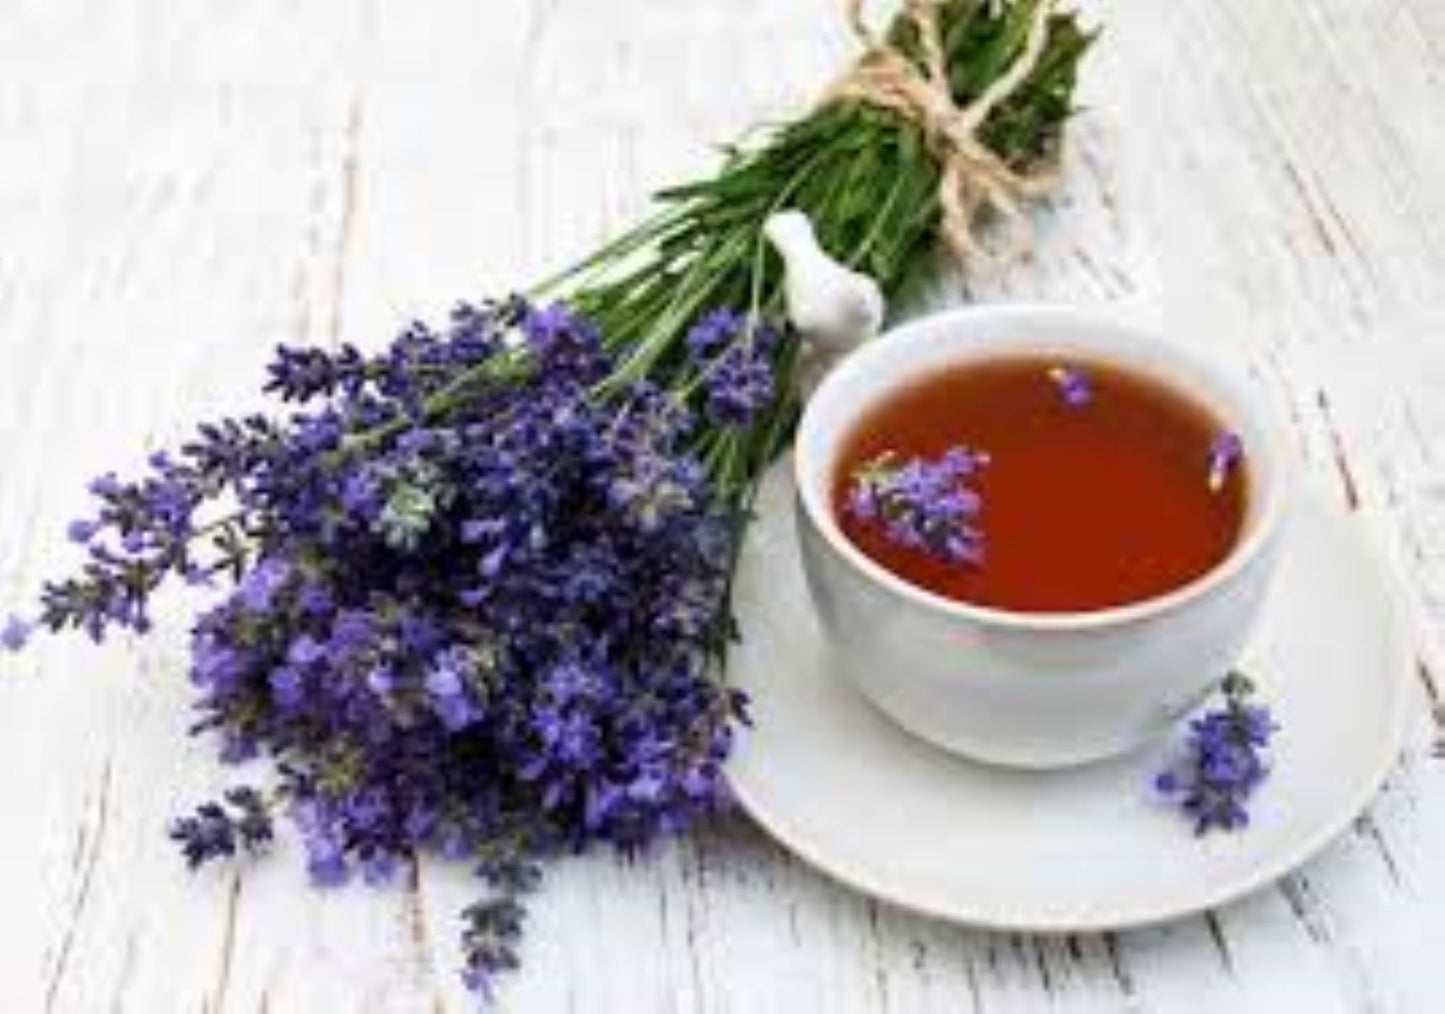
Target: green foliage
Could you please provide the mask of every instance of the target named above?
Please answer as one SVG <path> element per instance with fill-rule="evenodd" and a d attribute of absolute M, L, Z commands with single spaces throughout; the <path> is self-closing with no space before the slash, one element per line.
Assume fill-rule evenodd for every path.
<path fill-rule="evenodd" d="M 927 277 L 939 245 L 939 168 L 919 128 L 892 113 L 841 99 L 767 134 L 760 144 L 733 147 L 716 175 L 658 192 L 659 212 L 537 291 L 565 298 L 600 326 L 607 342 L 627 364 L 624 377 L 660 380 L 685 368 L 683 337 L 700 312 L 727 305 L 769 316 L 781 308 L 781 264 L 765 243 L 761 229 L 771 213 L 794 207 L 811 217 L 824 249 L 875 278 L 892 301 Z M 1052 15 L 1045 51 L 1023 86 L 995 109 L 980 131 L 980 139 L 1013 169 L 1025 172 L 1054 157 L 1070 113 L 1077 66 L 1092 40 L 1071 12 Z M 1022 52 L 1039 0 L 1020 0 L 998 5 L 952 0 L 942 10 L 941 28 L 950 83 L 957 103 L 966 104 L 1002 74 Z M 794 405 L 784 396 L 773 419 L 758 424 L 758 433 L 720 438 L 733 446 L 709 450 L 708 461 L 729 463 L 717 472 L 724 483 L 750 483 L 785 434 Z M 888 37 L 906 53 L 917 52 L 911 23 L 900 17 Z M 791 392 L 790 377 L 784 376 L 779 390 Z"/>

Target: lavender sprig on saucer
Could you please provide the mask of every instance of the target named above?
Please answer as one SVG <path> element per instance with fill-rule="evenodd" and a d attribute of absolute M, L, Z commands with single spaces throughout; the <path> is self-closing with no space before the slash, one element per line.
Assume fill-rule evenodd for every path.
<path fill-rule="evenodd" d="M 1268 708 L 1250 702 L 1255 692 L 1254 684 L 1240 672 L 1231 673 L 1220 686 L 1225 698 L 1223 707 L 1212 710 L 1190 722 L 1182 758 L 1155 778 L 1155 787 L 1164 797 L 1176 802 L 1183 814 L 1193 822 L 1195 833 L 1202 836 L 1215 829 L 1230 831 L 1244 828 L 1249 824 L 1248 802 L 1269 774 L 1267 747 L 1278 728 Z"/>
<path fill-rule="evenodd" d="M 916 458 L 901 461 L 892 452 L 884 453 L 856 471 L 844 508 L 859 520 L 879 523 L 888 539 L 901 546 L 922 551 L 948 563 L 981 563 L 983 551 L 982 533 L 973 525 L 982 505 L 978 494 L 964 483 L 988 463 L 987 454 L 958 445 L 934 459 Z"/>

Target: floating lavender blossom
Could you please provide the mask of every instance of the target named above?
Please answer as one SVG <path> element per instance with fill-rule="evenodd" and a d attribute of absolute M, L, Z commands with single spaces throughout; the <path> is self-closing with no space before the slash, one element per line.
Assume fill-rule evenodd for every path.
<path fill-rule="evenodd" d="M 1236 433 L 1228 432 L 1216 436 L 1210 445 L 1207 457 L 1207 483 L 1210 490 L 1217 493 L 1223 489 L 1230 475 L 1243 460 L 1243 444 L 1241 439 Z"/>
<path fill-rule="evenodd" d="M 900 546 L 920 550 L 950 563 L 979 563 L 983 553 L 982 535 L 973 523 L 981 508 L 980 496 L 964 483 L 988 463 L 986 454 L 961 446 L 952 448 L 935 459 L 918 458 L 900 461 L 893 454 L 884 454 L 855 472 L 844 509 L 860 520 L 879 524 L 888 538 Z"/>
<path fill-rule="evenodd" d="M 1082 407 L 1090 402 L 1095 394 L 1086 372 L 1076 367 L 1070 366 L 1053 366 L 1048 371 L 1048 377 L 1058 388 L 1065 404 L 1072 408 Z"/>
<path fill-rule="evenodd" d="M 1183 755 L 1176 764 L 1156 777 L 1155 788 L 1165 797 L 1176 802 L 1199 836 L 1216 829 L 1230 831 L 1243 828 L 1249 823 L 1248 802 L 1269 773 L 1265 752 L 1277 727 L 1267 708 L 1249 702 L 1255 691 L 1253 683 L 1240 673 L 1231 673 L 1220 687 L 1225 696 L 1224 707 L 1210 711 L 1190 722 Z"/>

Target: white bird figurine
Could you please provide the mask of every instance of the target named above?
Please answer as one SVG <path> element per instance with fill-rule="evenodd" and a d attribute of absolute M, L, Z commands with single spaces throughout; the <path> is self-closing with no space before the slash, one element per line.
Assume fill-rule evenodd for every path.
<path fill-rule="evenodd" d="M 884 301 L 876 280 L 840 264 L 820 248 L 811 220 L 800 211 L 790 210 L 772 215 L 764 225 L 764 236 L 779 253 L 785 264 L 784 295 L 788 317 L 810 348 L 812 362 L 804 365 L 805 385 L 810 388 L 833 363 L 879 333 L 884 318 Z"/>

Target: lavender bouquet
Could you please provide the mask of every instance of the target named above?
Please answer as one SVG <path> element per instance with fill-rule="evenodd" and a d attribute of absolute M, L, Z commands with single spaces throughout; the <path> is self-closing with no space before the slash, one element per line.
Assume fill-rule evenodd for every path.
<path fill-rule="evenodd" d="M 941 242 L 966 255 L 989 218 L 1010 217 L 1056 153 L 1086 35 L 1048 1 L 910 0 L 888 34 L 875 38 L 854 14 L 866 54 L 814 113 L 733 154 L 715 177 L 661 194 L 661 213 L 527 299 L 459 305 L 442 326 L 413 325 L 380 353 L 280 348 L 265 390 L 290 410 L 206 424 L 174 453 L 154 455 L 141 478 L 94 480 L 95 513 L 69 527 L 88 555 L 77 575 L 45 585 L 36 610 L 7 624 L 2 641 L 18 649 L 34 629 L 147 632 L 156 591 L 170 579 L 216 588 L 217 603 L 194 622 L 189 673 L 198 695 L 193 731 L 215 737 L 223 761 L 270 760 L 265 786 L 241 785 L 175 822 L 170 832 L 191 865 L 266 848 L 283 813 L 299 832 L 316 883 L 385 879 L 398 863 L 426 851 L 472 863 L 486 888 L 463 916 L 463 977 L 478 990 L 516 964 L 525 896 L 548 858 L 603 844 L 634 852 L 723 805 L 723 767 L 746 706 L 723 678 L 732 570 L 754 485 L 790 433 L 800 339 L 779 319 L 780 267 L 762 243 L 763 221 L 786 205 L 810 214 L 824 243 L 876 277 L 891 296 L 918 277 Z"/>

